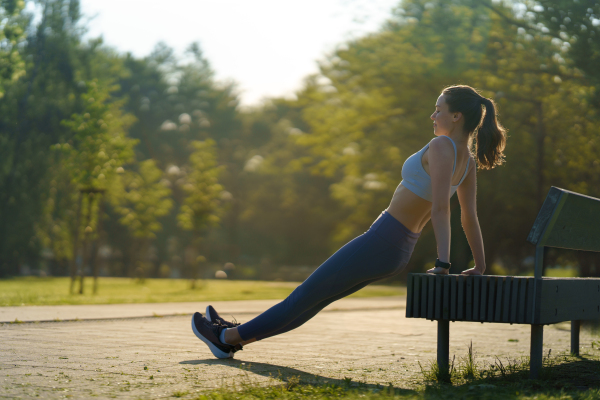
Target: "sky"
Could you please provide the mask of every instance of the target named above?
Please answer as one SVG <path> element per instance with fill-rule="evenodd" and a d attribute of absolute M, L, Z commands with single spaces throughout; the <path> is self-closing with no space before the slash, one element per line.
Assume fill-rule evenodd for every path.
<path fill-rule="evenodd" d="M 317 62 L 347 40 L 378 30 L 384 21 L 391 16 L 391 11 L 400 0 L 211 0 L 80 0 L 89 38 L 102 36 L 106 44 L 122 52 L 130 52 L 138 57 L 144 57 L 151 52 L 156 43 L 162 40 L 181 54 L 190 43 L 197 41 L 216 74 L 218 81 L 236 81 L 242 105 L 250 106 L 260 104 L 262 98 L 278 96 L 290 97 L 301 85 L 304 77 L 318 71 Z"/>

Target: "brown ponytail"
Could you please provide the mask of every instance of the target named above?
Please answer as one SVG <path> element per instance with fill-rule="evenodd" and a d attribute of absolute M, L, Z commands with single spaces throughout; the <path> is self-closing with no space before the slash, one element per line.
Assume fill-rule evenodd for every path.
<path fill-rule="evenodd" d="M 493 100 L 483 97 L 482 102 L 485 108 L 485 113 L 483 120 L 476 133 L 476 153 L 479 166 L 485 169 L 490 169 L 504 162 L 504 156 L 503 152 L 506 142 L 506 130 L 498 123 L 496 113 L 496 108 Z"/>
<path fill-rule="evenodd" d="M 464 121 L 464 129 L 470 138 L 475 138 L 475 153 L 479 167 L 483 169 L 491 169 L 504 162 L 504 156 L 503 152 L 506 144 L 506 130 L 497 120 L 495 103 L 490 99 L 483 97 L 472 87 L 465 85 L 458 85 L 445 88 L 442 93 L 451 113 L 454 112 L 459 112 L 463 115 Z"/>

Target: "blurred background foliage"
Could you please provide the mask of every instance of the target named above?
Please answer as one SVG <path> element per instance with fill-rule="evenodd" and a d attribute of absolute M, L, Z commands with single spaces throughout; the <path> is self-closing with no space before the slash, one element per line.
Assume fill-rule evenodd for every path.
<path fill-rule="evenodd" d="M 98 39 L 83 41 L 85 31 L 77 0 L 37 0 L 40 19 L 25 11 L 25 1 L 0 0 L 0 277 L 30 272 L 65 276 L 73 265 L 89 274 L 97 266 L 102 275 L 197 278 L 209 274 L 207 264 L 234 263 L 228 272 L 235 278 L 282 278 L 302 278 L 348 240 L 365 231 L 387 205 L 400 179 L 403 161 L 432 138 L 430 115 L 440 91 L 449 84 L 470 84 L 498 102 L 501 122 L 509 129 L 506 166 L 479 173 L 478 204 L 488 263 L 492 273 L 521 273 L 532 268 L 532 247 L 524 241 L 547 191 L 553 185 L 600 198 L 600 1 L 585 0 L 494 1 L 488 0 L 403 0 L 379 31 L 338 45 L 336 50 L 319 61 L 320 73 L 306 78 L 295 99 L 273 98 L 254 108 L 240 107 L 235 84 L 216 81 L 210 65 L 196 42 L 180 58 L 163 43 L 144 59 L 116 52 Z M 462 270 L 472 259 L 461 228 L 457 198 L 452 199 L 452 263 Z M 549 253 L 550 264 L 576 265 L 583 275 L 600 275 L 598 256 L 565 252 Z M 408 269 L 419 272 L 436 257 L 432 226 L 425 227 Z M 81 189 L 105 190 L 99 201 L 80 201 Z M 91 246 L 74 246 L 85 234 L 94 242 Z"/>

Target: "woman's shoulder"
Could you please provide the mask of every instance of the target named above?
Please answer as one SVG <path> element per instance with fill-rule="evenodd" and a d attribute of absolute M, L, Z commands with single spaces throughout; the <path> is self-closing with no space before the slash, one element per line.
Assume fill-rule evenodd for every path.
<path fill-rule="evenodd" d="M 454 158 L 455 146 L 453 142 L 449 137 L 438 136 L 434 138 L 429 142 L 429 148 L 434 152 L 438 154 L 443 156 L 450 155 Z"/>

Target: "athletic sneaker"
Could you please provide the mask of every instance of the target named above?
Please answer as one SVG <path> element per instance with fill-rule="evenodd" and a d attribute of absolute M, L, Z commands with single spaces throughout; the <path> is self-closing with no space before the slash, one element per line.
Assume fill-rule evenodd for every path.
<path fill-rule="evenodd" d="M 238 351 L 243 350 L 243 348 L 241 344 L 236 344 L 238 345 L 235 345 L 231 351 L 232 356 L 230 357 L 233 357 L 233 353 L 237 352 Z"/>
<path fill-rule="evenodd" d="M 240 325 L 241 324 L 236 322 L 238 321 L 231 322 L 224 320 L 211 305 L 208 305 L 206 309 L 206 314 L 205 318 L 209 321 L 210 321 L 219 325 L 223 325 L 228 328 L 234 328 Z"/>
<path fill-rule="evenodd" d="M 222 330 L 227 328 L 225 326 L 212 323 L 202 316 L 199 312 L 195 312 L 192 318 L 192 329 L 195 335 L 207 345 L 215 357 L 222 359 L 225 358 L 232 358 L 234 352 L 240 350 L 242 346 L 234 346 L 227 344 L 221 342 L 219 338 Z"/>

